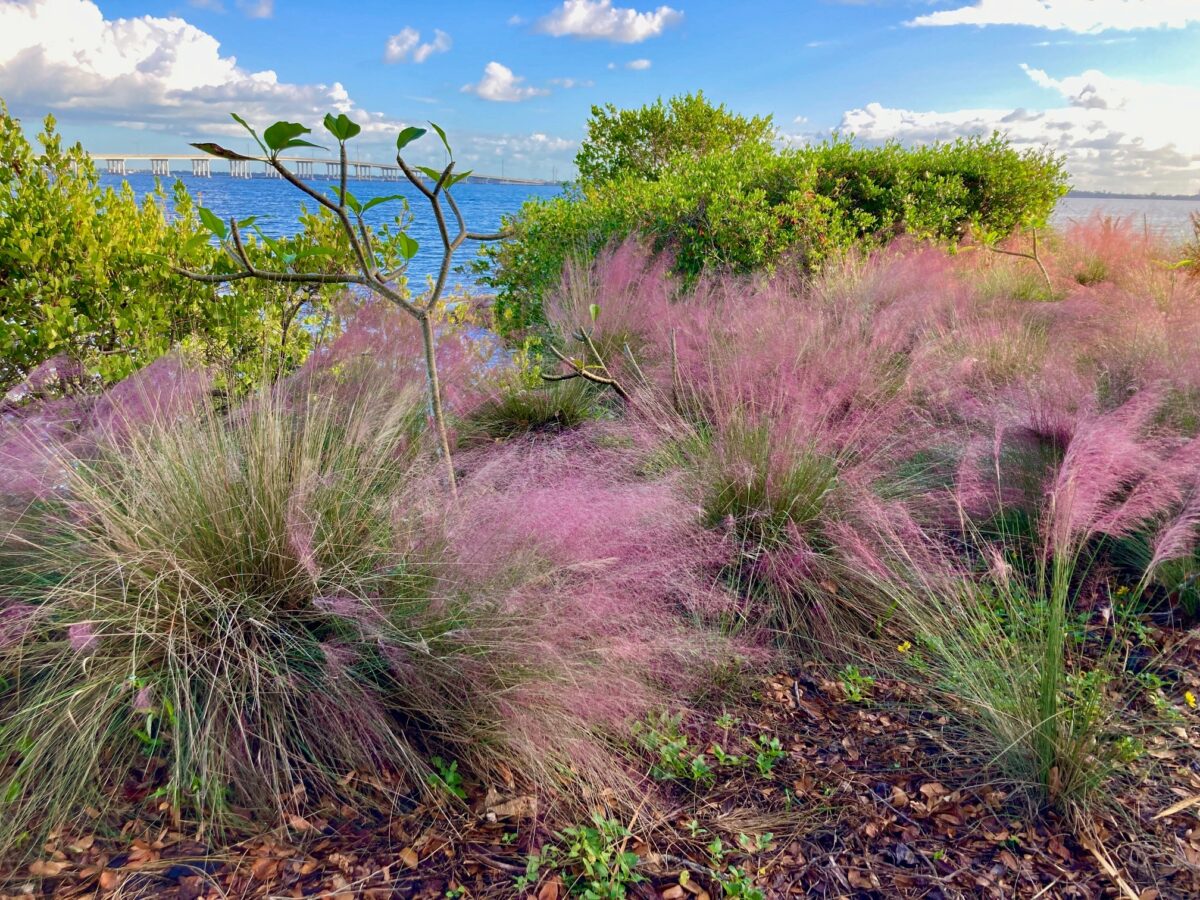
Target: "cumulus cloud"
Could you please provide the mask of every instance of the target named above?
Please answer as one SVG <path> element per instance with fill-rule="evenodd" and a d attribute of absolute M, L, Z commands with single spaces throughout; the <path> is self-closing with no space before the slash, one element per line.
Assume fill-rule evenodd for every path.
<path fill-rule="evenodd" d="M 1159 28 L 1181 29 L 1200 21 L 1200 4 L 1193 0 L 977 0 L 974 4 L 922 15 L 906 23 L 911 26 L 1002 25 L 1018 25 L 1091 34 L 1109 30 L 1131 30 Z"/>
<path fill-rule="evenodd" d="M 515 75 L 511 69 L 496 61 L 491 61 L 486 65 L 482 79 L 478 83 L 464 85 L 461 90 L 468 93 L 473 93 L 485 100 L 496 102 L 516 102 L 547 94 L 548 90 L 525 85 L 523 77 Z"/>
<path fill-rule="evenodd" d="M 0 93 L 14 109 L 26 108 L 36 113 L 49 109 L 76 120 L 136 123 L 142 128 L 198 136 L 242 133 L 230 120 L 229 111 L 238 111 L 251 121 L 267 122 L 282 118 L 314 124 L 329 110 L 347 113 L 363 124 L 366 134 L 388 132 L 403 123 L 358 108 L 341 84 L 300 84 L 281 82 L 273 70 L 249 71 L 238 65 L 236 58 L 222 54 L 217 39 L 178 17 L 145 16 L 107 21 L 93 0 L 8 0 L 0 5 Z"/>
<path fill-rule="evenodd" d="M 538 22 L 538 30 L 557 37 L 570 36 L 588 39 L 604 39 L 619 43 L 638 43 L 661 34 L 665 29 L 682 22 L 683 12 L 664 5 L 652 11 L 640 12 L 635 9 L 614 7 L 611 0 L 564 0 L 561 6 Z"/>
<path fill-rule="evenodd" d="M 389 63 L 398 63 L 408 61 L 418 64 L 425 62 L 432 55 L 448 51 L 452 44 L 450 36 L 440 29 L 435 29 L 433 41 L 422 43 L 420 32 L 413 28 L 407 26 L 399 32 L 389 37 L 385 47 L 384 60 Z"/>
<path fill-rule="evenodd" d="M 1019 147 L 1045 146 L 1064 155 L 1078 188 L 1124 191 L 1195 192 L 1200 174 L 1200 129 L 1180 126 L 1181 118 L 1200 106 L 1200 88 L 1145 82 L 1109 76 L 1095 69 L 1057 79 L 1042 69 L 1021 66 L 1031 81 L 1056 96 L 1044 109 L 973 108 L 950 111 L 916 111 L 873 103 L 844 113 L 839 129 L 866 141 L 898 140 L 913 143 L 943 140 L 1000 130 Z"/>

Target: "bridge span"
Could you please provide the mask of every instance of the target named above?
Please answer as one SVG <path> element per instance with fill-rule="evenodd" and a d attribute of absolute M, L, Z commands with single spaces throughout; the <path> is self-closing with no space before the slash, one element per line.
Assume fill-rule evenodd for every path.
<path fill-rule="evenodd" d="M 97 165 L 110 175 L 124 176 L 133 171 L 145 171 L 141 168 L 130 168 L 130 163 L 149 163 L 149 173 L 161 177 L 170 177 L 173 163 L 185 173 L 189 170 L 182 164 L 190 164 L 190 174 L 195 177 L 212 177 L 214 157 L 208 155 L 119 153 L 98 153 L 89 154 Z M 319 177 L 335 179 L 339 176 L 339 164 L 336 160 L 281 156 L 280 160 L 286 163 L 298 177 L 308 179 Z M 403 181 L 407 179 L 398 165 L 356 161 L 349 161 L 348 172 L 351 177 L 358 180 Z M 219 160 L 228 165 L 228 176 L 238 178 L 264 177 L 279 178 L 279 174 L 265 160 Z M 467 180 L 473 183 L 490 183 L 548 185 L 556 183 L 551 181 L 479 174 L 474 172 Z M 255 162 L 262 168 L 256 173 L 252 167 Z"/>

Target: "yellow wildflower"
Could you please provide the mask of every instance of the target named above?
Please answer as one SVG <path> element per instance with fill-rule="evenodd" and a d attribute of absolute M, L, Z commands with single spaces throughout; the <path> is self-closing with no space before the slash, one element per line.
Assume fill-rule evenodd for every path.
<path fill-rule="evenodd" d="M 1191 691 L 1185 691 L 1184 698 L 1188 707 L 1194 709 L 1197 707 L 1197 696 Z"/>
<path fill-rule="evenodd" d="M 896 648 L 899 653 L 905 653 L 911 650 L 912 646 L 911 642 L 907 641 L 903 641 Z"/>

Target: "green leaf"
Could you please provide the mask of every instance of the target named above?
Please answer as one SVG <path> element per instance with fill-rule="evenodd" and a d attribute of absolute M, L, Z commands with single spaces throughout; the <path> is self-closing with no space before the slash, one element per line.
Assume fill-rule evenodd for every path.
<path fill-rule="evenodd" d="M 406 199 L 405 195 L 399 194 L 376 197 L 371 199 L 363 204 L 361 212 L 365 212 L 377 206 L 389 201 Z"/>
<path fill-rule="evenodd" d="M 351 120 L 344 114 L 339 114 L 336 118 L 331 114 L 326 114 L 324 121 L 324 127 L 337 139 L 341 142 L 347 141 L 360 133 L 362 127 Z"/>
<path fill-rule="evenodd" d="M 207 142 L 191 143 L 190 145 L 210 155 L 229 160 L 253 160 L 255 157 L 250 157 L 225 148 L 215 143 Z"/>
<path fill-rule="evenodd" d="M 346 189 L 343 198 L 340 189 L 331 189 L 330 194 L 336 202 L 339 202 L 348 207 L 357 214 L 361 214 L 363 210 L 363 206 L 353 193 Z"/>
<path fill-rule="evenodd" d="M 453 159 L 453 154 L 445 133 L 441 127 L 435 123 L 428 122 L 438 135 L 445 148 L 448 155 Z"/>
<path fill-rule="evenodd" d="M 397 139 L 397 150 L 402 150 L 409 144 L 423 136 L 427 133 L 426 129 L 420 128 L 413 126 L 409 126 L 400 132 Z"/>
<path fill-rule="evenodd" d="M 429 167 L 423 166 L 418 166 L 417 169 L 431 179 L 435 184 L 442 178 L 443 171 Z"/>
<path fill-rule="evenodd" d="M 473 170 L 467 170 L 465 171 L 454 175 L 449 179 L 447 180 L 446 187 L 449 188 L 463 181 L 473 173 Z"/>
<path fill-rule="evenodd" d="M 265 154 L 268 151 L 254 129 L 240 116 L 235 113 L 231 113 L 231 117 L 239 124 L 250 133 Z"/>
<path fill-rule="evenodd" d="M 254 226 L 253 230 L 262 241 L 278 256 L 283 256 L 282 250 L 278 241 L 271 238 L 264 233 L 258 226 Z"/>
<path fill-rule="evenodd" d="M 185 242 L 181 249 L 183 255 L 187 256 L 193 253 L 202 246 L 207 245 L 212 235 L 202 232 L 193 236 Z"/>
<path fill-rule="evenodd" d="M 596 322 L 600 313 L 600 306 L 594 303 L 589 305 L 589 311 L 590 317 L 593 323 Z"/>
<path fill-rule="evenodd" d="M 224 221 L 209 209 L 204 207 L 198 207 L 197 210 L 202 224 L 221 240 L 225 240 L 228 236 L 228 227 Z"/>
<path fill-rule="evenodd" d="M 250 217 L 237 221 L 238 228 L 246 228 L 252 226 L 261 217 L 257 216 L 250 216 Z"/>
<path fill-rule="evenodd" d="M 263 138 L 267 146 L 273 151 L 277 152 L 291 145 L 292 141 L 301 135 L 311 133 L 310 129 L 301 124 L 283 121 L 279 121 L 270 126 L 265 130 Z"/>
<path fill-rule="evenodd" d="M 401 256 L 407 261 L 412 259 L 418 251 L 419 245 L 417 241 L 412 238 L 406 233 L 402 232 L 397 234 L 397 242 Z"/>
<path fill-rule="evenodd" d="M 284 146 L 279 149 L 284 150 L 299 147 L 310 147 L 320 149 L 328 149 L 323 146 L 304 140 L 292 140 L 287 142 Z"/>

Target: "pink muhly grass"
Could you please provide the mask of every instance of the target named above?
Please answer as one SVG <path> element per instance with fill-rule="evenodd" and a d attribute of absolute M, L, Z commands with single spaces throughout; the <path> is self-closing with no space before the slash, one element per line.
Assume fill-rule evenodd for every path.
<path fill-rule="evenodd" d="M 607 659 L 615 671 L 644 672 L 680 686 L 693 682 L 701 652 L 711 650 L 709 639 L 686 628 L 686 617 L 715 618 L 727 607 L 728 599 L 714 584 L 713 575 L 722 553 L 719 539 L 699 526 L 699 514 L 670 481 L 649 482 L 633 477 L 628 456 L 592 445 L 587 430 L 577 435 L 514 442 L 489 453 L 487 463 L 471 472 L 450 525 L 449 537 L 468 575 L 486 577 L 522 557 L 543 574 L 542 588 L 509 594 L 506 601 L 515 615 L 536 615 L 547 629 L 546 645 L 578 648 L 579 658 Z M 631 685 L 628 697 L 615 687 L 611 709 L 644 709 L 650 696 L 644 686 Z M 474 541 L 470 534 L 488 534 L 487 542 Z"/>
<path fill-rule="evenodd" d="M 1096 533 L 1119 535 L 1144 522 L 1147 514 L 1146 508 L 1138 505 L 1127 506 L 1121 502 L 1139 482 L 1153 472 L 1159 458 L 1143 433 L 1157 406 L 1159 399 L 1151 394 L 1135 398 L 1113 412 L 1086 418 L 1080 422 L 1071 436 L 1056 474 L 1046 490 L 1050 509 L 1046 537 L 1049 549 L 1056 553 L 1066 553 Z"/>
<path fill-rule="evenodd" d="M 350 402 L 366 394 L 382 391 L 425 391 L 426 371 L 420 331 L 411 318 L 387 302 L 371 301 L 357 305 L 346 314 L 344 330 L 329 343 L 315 348 L 299 371 L 288 379 L 290 392 L 301 396 L 312 392 Z M 487 383 L 501 350 L 487 331 L 444 322 L 439 325 L 436 353 L 444 404 L 453 415 L 466 416 L 485 399 Z"/>
<path fill-rule="evenodd" d="M 119 438 L 156 422 L 195 416 L 212 389 L 211 374 L 180 353 L 168 353 L 114 385 L 101 394 L 89 412 L 87 426 L 98 434 Z"/>
<path fill-rule="evenodd" d="M 1194 485 L 1179 511 L 1157 532 L 1152 545 L 1152 558 L 1146 570 L 1151 574 L 1168 561 L 1187 557 L 1195 551 L 1200 533 L 1200 488 Z"/>
<path fill-rule="evenodd" d="M 100 637 L 93 622 L 84 621 L 72 623 L 68 629 L 68 639 L 72 653 L 81 654 L 94 650 L 100 641 Z"/>
<path fill-rule="evenodd" d="M 38 606 L 16 601 L 1 601 L 0 606 L 0 652 L 20 645 L 34 626 L 41 612 Z"/>
<path fill-rule="evenodd" d="M 641 363 L 646 351 L 659 351 L 665 346 L 666 326 L 672 321 L 669 312 L 677 284 L 669 274 L 672 262 L 668 253 L 651 254 L 639 240 L 629 239 L 606 250 L 590 265 L 568 263 L 561 284 L 546 302 L 547 320 L 563 342 L 570 342 L 572 334 L 581 329 L 591 332 L 608 365 L 618 372 L 627 367 L 621 355 L 626 344 Z M 592 320 L 592 306 L 598 309 L 596 320 Z"/>

